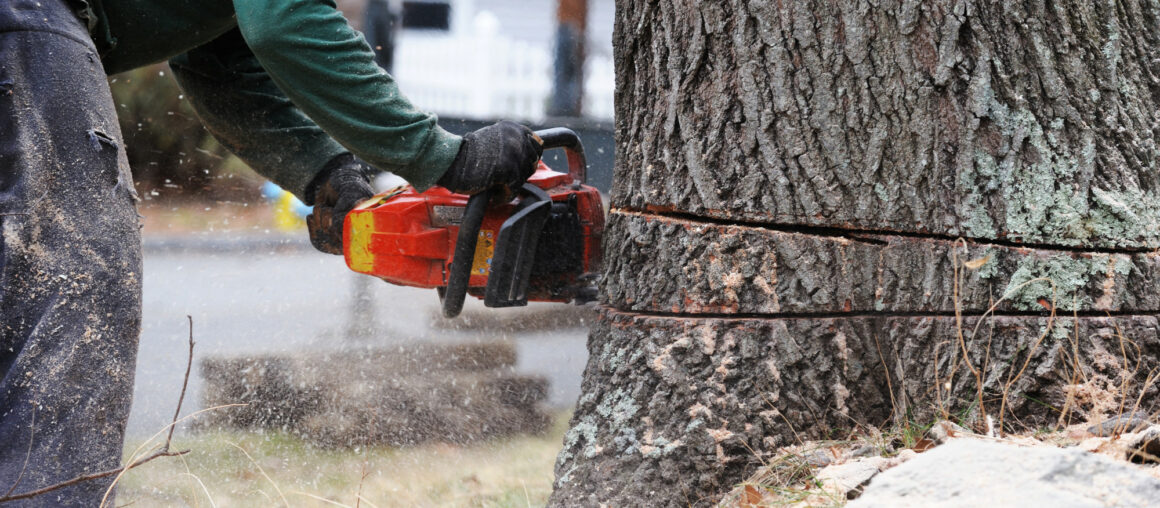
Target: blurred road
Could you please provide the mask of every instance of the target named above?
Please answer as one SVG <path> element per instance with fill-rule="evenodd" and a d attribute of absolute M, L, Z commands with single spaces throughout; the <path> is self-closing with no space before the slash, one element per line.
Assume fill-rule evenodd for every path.
<path fill-rule="evenodd" d="M 133 408 L 129 424 L 129 435 L 146 436 L 165 426 L 172 417 L 187 362 L 188 314 L 194 318 L 195 363 L 183 415 L 201 408 L 201 379 L 196 366 L 199 359 L 210 355 L 308 351 L 342 347 L 373 347 L 417 341 L 515 340 L 519 354 L 516 372 L 542 375 L 550 379 L 549 405 L 568 408 L 575 403 L 587 354 L 585 320 L 590 313 L 574 306 L 542 304 L 520 309 L 487 309 L 470 296 L 462 318 L 448 322 L 439 317 L 439 303 L 435 291 L 393 286 L 349 271 L 340 257 L 318 253 L 309 246 L 304 233 L 295 236 L 225 233 L 220 232 L 173 237 L 146 237 L 144 264 L 144 316 Z M 564 327 L 548 326 L 557 318 L 566 322 Z"/>

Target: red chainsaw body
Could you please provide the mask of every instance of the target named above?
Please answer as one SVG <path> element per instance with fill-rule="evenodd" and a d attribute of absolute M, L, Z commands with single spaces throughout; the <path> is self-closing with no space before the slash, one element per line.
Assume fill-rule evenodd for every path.
<path fill-rule="evenodd" d="M 447 287 L 449 265 L 454 255 L 459 226 L 469 196 L 453 193 L 442 187 L 433 187 L 421 193 L 408 185 L 379 195 L 361 204 L 349 213 L 344 224 L 344 256 L 349 267 L 354 271 L 375 276 L 393 284 L 425 288 Z M 527 182 L 545 191 L 554 203 L 563 203 L 579 217 L 581 237 L 568 239 L 567 244 L 554 245 L 551 239 L 541 239 L 540 253 L 557 254 L 553 249 L 581 250 L 579 267 L 534 279 L 528 292 L 528 300 L 567 302 L 574 296 L 569 288 L 580 286 L 579 280 L 600 270 L 601 260 L 600 242 L 604 226 L 603 206 L 598 189 L 574 181 L 571 175 L 551 170 L 542 162 Z M 497 236 L 501 226 L 516 211 L 518 199 L 488 206 L 480 229 L 468 285 L 468 293 L 480 296 L 482 288 L 486 286 Z"/>

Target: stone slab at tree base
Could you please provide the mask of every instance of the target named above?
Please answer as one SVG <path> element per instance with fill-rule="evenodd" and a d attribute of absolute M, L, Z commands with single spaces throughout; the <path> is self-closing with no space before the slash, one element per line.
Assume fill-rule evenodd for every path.
<path fill-rule="evenodd" d="M 1050 447 L 1027 447 L 961 438 L 935 448 L 873 478 L 860 498 L 846 506 L 850 508 L 896 508 L 940 506 L 1006 506 L 1134 507 L 1153 506 L 1160 501 L 1160 480 L 1123 462 L 1081 450 Z"/>
<path fill-rule="evenodd" d="M 578 406 L 556 466 L 557 480 L 551 506 L 632 506 L 646 499 L 653 506 L 700 506 L 709 504 L 749 475 L 778 447 L 809 439 L 843 438 L 860 426 L 888 426 L 897 415 L 915 422 L 932 422 L 944 412 L 960 415 L 976 401 L 976 382 L 963 362 L 957 337 L 961 328 L 972 365 L 980 370 L 986 358 L 984 401 L 986 413 L 998 419 L 1001 395 L 1010 375 L 1021 370 L 1030 350 L 1030 363 L 1008 390 L 1004 424 L 1009 428 L 1054 424 L 1067 399 L 1076 361 L 1087 379 L 1077 417 L 1102 393 L 1114 399 L 1119 389 L 1123 345 L 1129 365 L 1160 366 L 1160 315 L 1080 317 L 1077 324 L 1070 316 L 1057 316 L 1048 330 L 1048 316 L 1000 316 L 985 319 L 976 335 L 971 336 L 979 317 L 967 318 L 958 326 L 953 316 L 914 316 L 854 315 L 843 317 L 760 319 L 691 318 L 635 315 L 606 309 L 590 335 L 588 364 Z M 1129 405 L 1135 401 L 1148 368 L 1141 368 L 1128 380 Z M 1155 402 L 1158 389 L 1152 385 L 1143 400 Z"/>
<path fill-rule="evenodd" d="M 542 378 L 512 374 L 517 354 L 512 343 L 499 342 L 444 345 L 424 344 L 346 352 L 321 352 L 204 359 L 200 370 L 206 382 L 203 400 L 205 407 L 240 403 L 248 405 L 209 412 L 201 427 L 260 428 L 287 430 L 322 446 L 409 445 L 430 441 L 462 443 L 503 435 L 544 432 L 551 420 L 541 405 L 547 394 L 547 381 Z"/>

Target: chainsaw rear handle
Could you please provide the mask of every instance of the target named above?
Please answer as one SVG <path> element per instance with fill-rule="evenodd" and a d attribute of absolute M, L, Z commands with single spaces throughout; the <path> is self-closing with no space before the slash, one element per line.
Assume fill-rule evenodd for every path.
<path fill-rule="evenodd" d="M 446 289 L 441 292 L 443 316 L 447 318 L 454 318 L 461 313 L 467 293 L 479 232 L 488 204 L 499 190 L 492 188 L 471 196 L 468 201 L 459 228 L 455 250 L 449 269 Z M 536 135 L 542 140 L 544 149 L 561 148 L 565 150 L 570 176 L 578 183 L 584 183 L 586 179 L 586 160 L 580 138 L 573 130 L 560 127 L 535 131 Z"/>
<path fill-rule="evenodd" d="M 560 127 L 535 131 L 535 134 L 543 140 L 543 149 L 561 148 L 565 150 L 570 176 L 577 182 L 586 184 L 586 159 L 580 137 L 571 129 Z"/>

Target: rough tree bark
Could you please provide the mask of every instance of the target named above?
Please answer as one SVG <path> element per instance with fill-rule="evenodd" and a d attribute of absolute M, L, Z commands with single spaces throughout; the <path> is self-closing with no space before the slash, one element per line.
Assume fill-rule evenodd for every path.
<path fill-rule="evenodd" d="M 604 312 L 590 336 L 583 392 L 557 464 L 553 505 L 705 504 L 755 469 L 778 446 L 905 418 L 922 421 L 945 412 L 998 418 L 1002 405 L 1007 426 L 1053 423 L 1066 404 L 1090 417 L 1111 409 L 1097 398 L 1068 400 L 1069 395 L 1117 392 L 1120 383 L 1154 410 L 1157 390 L 1140 382 L 1160 358 L 1160 258 L 1160 166 L 1160 2 L 1150 0 L 1093 3 L 1075 0 L 781 1 L 623 1 L 617 4 L 617 164 L 605 247 Z M 983 383 L 983 409 L 978 408 L 975 369 Z"/>

